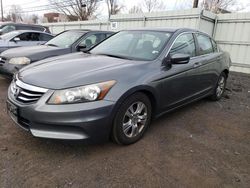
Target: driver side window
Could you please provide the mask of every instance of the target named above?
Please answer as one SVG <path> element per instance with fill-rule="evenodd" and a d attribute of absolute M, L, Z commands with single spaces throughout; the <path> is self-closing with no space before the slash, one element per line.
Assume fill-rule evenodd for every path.
<path fill-rule="evenodd" d="M 31 40 L 31 36 L 30 33 L 23 33 L 17 36 L 16 37 L 20 38 L 20 41 L 30 41 Z"/>
<path fill-rule="evenodd" d="M 194 57 L 196 53 L 195 44 L 193 36 L 193 34 L 189 33 L 187 34 L 183 34 L 177 38 L 172 47 L 169 53 L 170 55 L 171 56 L 175 54 L 183 54 L 190 55 L 190 57 Z"/>
<path fill-rule="evenodd" d="M 86 45 L 86 48 L 89 48 L 102 41 L 105 39 L 105 35 L 101 33 L 99 34 L 94 34 L 89 36 L 83 40 L 78 44 L 81 46 Z"/>

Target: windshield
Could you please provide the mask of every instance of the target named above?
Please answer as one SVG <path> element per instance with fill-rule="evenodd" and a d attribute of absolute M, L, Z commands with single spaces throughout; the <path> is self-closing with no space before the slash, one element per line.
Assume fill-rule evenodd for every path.
<path fill-rule="evenodd" d="M 109 38 L 91 50 L 90 53 L 96 54 L 100 54 L 105 55 L 127 59 L 140 60 L 153 60 L 157 58 L 162 51 L 171 35 L 172 34 L 168 32 L 156 31 L 122 31 Z"/>
<path fill-rule="evenodd" d="M 14 32 L 11 32 L 4 34 L 0 36 L 0 39 L 7 40 L 9 40 L 15 37 L 20 33 L 16 31 L 12 31 Z"/>
<path fill-rule="evenodd" d="M 67 31 L 65 32 L 64 32 L 55 37 L 46 43 L 45 45 L 56 46 L 56 47 L 67 48 L 69 47 L 85 34 L 86 33 L 74 31 Z"/>

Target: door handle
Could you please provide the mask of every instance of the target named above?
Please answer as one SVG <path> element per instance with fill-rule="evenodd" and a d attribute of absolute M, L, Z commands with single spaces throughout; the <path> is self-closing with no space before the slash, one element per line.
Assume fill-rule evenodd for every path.
<path fill-rule="evenodd" d="M 193 67 L 196 68 L 202 65 L 203 64 L 199 62 L 195 62 L 197 63 L 194 63 Z"/>

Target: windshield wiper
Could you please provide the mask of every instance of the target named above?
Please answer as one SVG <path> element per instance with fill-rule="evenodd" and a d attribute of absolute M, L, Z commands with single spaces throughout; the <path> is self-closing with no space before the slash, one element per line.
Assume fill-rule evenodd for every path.
<path fill-rule="evenodd" d="M 117 58 L 129 60 L 134 60 L 131 58 L 127 57 L 118 55 L 108 54 L 95 54 L 98 55 L 104 55 L 105 56 Z"/>
<path fill-rule="evenodd" d="M 58 47 L 57 45 L 53 44 L 46 44 L 47 46 L 51 46 Z"/>

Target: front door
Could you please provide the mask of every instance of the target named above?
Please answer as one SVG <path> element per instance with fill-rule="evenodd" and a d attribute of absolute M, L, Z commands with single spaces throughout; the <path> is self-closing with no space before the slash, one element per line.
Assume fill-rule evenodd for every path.
<path fill-rule="evenodd" d="M 161 101 L 162 106 L 163 110 L 168 110 L 187 102 L 188 101 L 193 99 L 198 96 L 201 89 L 199 86 L 200 84 L 199 74 L 197 74 L 197 68 L 200 66 L 200 62 L 199 58 L 196 58 L 197 51 L 195 43 L 194 36 L 192 33 L 184 33 L 179 36 L 174 42 L 169 52 L 168 57 L 170 57 L 175 54 L 186 54 L 190 55 L 190 59 L 189 63 L 185 64 L 172 64 L 171 68 L 163 67 L 161 73 L 162 82 Z"/>

